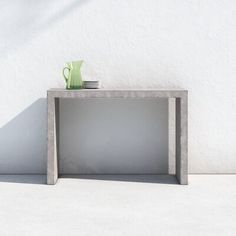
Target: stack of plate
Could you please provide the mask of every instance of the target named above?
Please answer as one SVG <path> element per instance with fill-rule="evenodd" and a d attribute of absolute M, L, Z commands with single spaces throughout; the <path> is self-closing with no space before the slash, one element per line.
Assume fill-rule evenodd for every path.
<path fill-rule="evenodd" d="M 95 89 L 99 88 L 99 81 L 83 81 L 83 88 L 86 89 Z"/>

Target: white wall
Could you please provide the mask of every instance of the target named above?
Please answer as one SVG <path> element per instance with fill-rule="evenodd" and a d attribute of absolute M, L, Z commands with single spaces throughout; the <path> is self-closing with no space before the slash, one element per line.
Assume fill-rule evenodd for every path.
<path fill-rule="evenodd" d="M 158 173 L 164 174 L 168 173 L 168 103 L 167 99 L 87 99 L 69 99 L 60 99 L 60 115 L 59 119 L 60 123 L 59 132 L 60 132 L 59 151 L 59 173 L 64 174 L 137 174 L 153 174 Z"/>
<path fill-rule="evenodd" d="M 51 87 L 63 87 L 64 83 L 61 75 L 61 71 L 64 62 L 79 59 L 85 59 L 83 78 L 93 78 L 101 80 L 104 87 L 125 88 L 185 88 L 189 90 L 189 165 L 191 173 L 236 173 L 236 99 L 235 95 L 236 85 L 235 81 L 236 69 L 236 2 L 232 0 L 225 1 L 219 0 L 200 0 L 196 1 L 158 0 L 102 0 L 98 1 L 92 0 L 20 0 L 1 0 L 0 5 L 0 75 L 0 173 L 43 173 L 46 169 L 46 133 L 45 102 L 46 90 Z"/>

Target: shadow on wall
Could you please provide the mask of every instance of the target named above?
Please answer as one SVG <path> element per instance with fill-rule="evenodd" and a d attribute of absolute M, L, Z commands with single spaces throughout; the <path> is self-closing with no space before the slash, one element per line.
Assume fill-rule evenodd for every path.
<path fill-rule="evenodd" d="M 46 174 L 46 98 L 40 98 L 20 113 L 13 119 L 4 126 L 0 128 L 0 174 Z"/>
<path fill-rule="evenodd" d="M 20 46 L 27 43 L 31 40 L 41 32 L 47 30 L 51 25 L 56 23 L 64 17 L 68 15 L 79 7 L 89 1 L 87 0 L 70 0 L 66 1 L 62 0 L 52 1 L 46 1 L 22 0 L 20 1 L 6 1 L 0 4 L 1 11 L 5 13 L 0 15 L 0 25 L 2 21 L 5 24 L 1 27 L 0 38 L 4 43 L 0 45 L 0 50 L 1 56 L 13 51 Z M 15 36 L 17 32 L 17 38 Z"/>

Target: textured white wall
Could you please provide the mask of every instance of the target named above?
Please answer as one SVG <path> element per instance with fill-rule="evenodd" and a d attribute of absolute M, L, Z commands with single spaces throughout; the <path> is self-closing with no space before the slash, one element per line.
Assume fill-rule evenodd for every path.
<path fill-rule="evenodd" d="M 168 173 L 168 103 L 167 99 L 98 99 L 67 99 L 60 99 L 60 132 L 59 151 L 60 155 L 59 164 L 60 169 L 59 173 L 66 174 L 74 174 L 78 173 L 85 174 L 142 174 L 152 174 L 159 173 L 164 174 Z"/>
<path fill-rule="evenodd" d="M 235 79 L 236 71 L 236 2 L 232 0 L 203 0 L 193 1 L 185 0 L 181 1 L 175 0 L 102 0 L 98 1 L 92 0 L 20 0 L 1 0 L 0 5 L 0 76 L 0 173 L 18 172 L 37 173 L 44 172 L 46 168 L 45 108 L 45 100 L 46 90 L 51 87 L 64 87 L 61 75 L 61 69 L 64 62 L 83 58 L 86 63 L 84 67 L 84 78 L 93 78 L 102 80 L 104 87 L 123 88 L 143 87 L 156 88 L 185 88 L 189 90 L 189 158 L 190 172 L 199 173 L 236 173 L 236 99 L 235 95 L 236 85 Z"/>

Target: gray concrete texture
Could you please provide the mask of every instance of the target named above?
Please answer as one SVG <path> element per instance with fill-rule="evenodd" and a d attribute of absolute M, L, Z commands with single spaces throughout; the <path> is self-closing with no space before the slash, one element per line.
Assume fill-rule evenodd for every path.
<path fill-rule="evenodd" d="M 48 173 L 48 184 L 55 184 L 57 180 L 58 176 L 59 150 L 59 138 L 60 134 L 59 123 L 59 98 L 77 98 L 81 99 L 86 98 L 96 99 L 100 98 L 101 99 L 108 98 L 113 99 L 118 98 L 137 99 L 141 99 L 141 98 L 145 100 L 149 99 L 166 98 L 175 98 L 176 102 L 176 176 L 180 184 L 187 184 L 188 163 L 187 160 L 187 130 L 188 126 L 187 119 L 187 91 L 185 90 L 114 90 L 106 90 L 102 89 L 96 90 L 73 90 L 57 89 L 53 89 L 48 91 Z M 66 156 L 62 160 L 66 163 Z M 70 166 L 72 163 L 68 160 L 68 162 Z M 63 171 L 62 167 L 61 169 L 62 173 Z"/>

